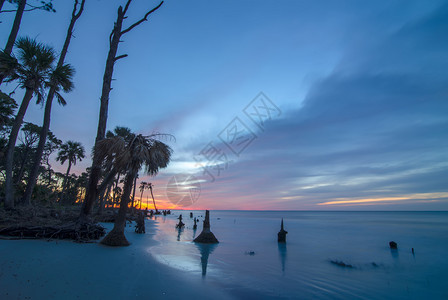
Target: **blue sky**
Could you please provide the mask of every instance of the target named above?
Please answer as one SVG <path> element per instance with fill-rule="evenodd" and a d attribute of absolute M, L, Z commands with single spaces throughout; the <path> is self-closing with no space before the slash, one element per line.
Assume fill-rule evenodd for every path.
<path fill-rule="evenodd" d="M 145 180 L 155 182 L 156 198 L 166 200 L 165 185 L 174 174 L 194 174 L 201 184 L 201 196 L 191 208 L 233 209 L 448 210 L 448 41 L 448 6 L 441 1 L 168 1 L 145 23 L 124 36 L 119 52 L 130 56 L 117 62 L 110 100 L 108 127 L 127 126 L 136 132 L 148 134 L 158 132 L 174 134 L 176 141 L 167 141 L 175 151 L 173 163 L 157 177 Z M 54 108 L 51 129 L 60 139 L 81 141 L 88 150 L 93 146 L 97 125 L 102 78 L 110 33 L 121 1 L 87 0 L 84 14 L 78 22 L 67 59 L 76 69 L 75 91 L 67 95 L 68 106 Z M 61 50 L 72 6 L 71 1 L 55 1 L 56 14 L 33 12 L 25 14 L 19 34 L 34 37 Z M 234 155 L 218 136 L 237 116 L 257 137 L 240 155 Z M 212 181 L 194 159 L 210 142 L 227 154 L 229 161 Z M 242 111 L 262 91 L 281 111 L 265 121 L 262 131 Z M 159 2 L 133 0 L 126 22 L 130 24 Z M 34 104 L 27 112 L 26 120 L 40 125 L 43 110 Z M 13 15 L 2 15 L 0 43 L 5 44 Z M 79 173 L 91 164 L 88 159 L 76 165 Z"/>

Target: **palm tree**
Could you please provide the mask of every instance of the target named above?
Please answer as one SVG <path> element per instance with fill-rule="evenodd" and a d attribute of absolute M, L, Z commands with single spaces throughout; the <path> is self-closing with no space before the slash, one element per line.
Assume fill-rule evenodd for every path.
<path fill-rule="evenodd" d="M 155 213 L 158 214 L 158 212 L 155 201 L 153 193 L 153 187 L 152 183 L 148 183 L 148 187 L 150 190 L 153 201 L 154 206 L 155 210 Z"/>
<path fill-rule="evenodd" d="M 46 101 L 43 124 L 43 128 L 41 132 L 39 141 L 31 171 L 28 181 L 25 193 L 23 197 L 23 201 L 25 204 L 29 204 L 31 200 L 31 196 L 39 174 L 39 169 L 44 151 L 46 141 L 50 126 L 51 109 L 54 96 L 56 95 L 59 104 L 64 105 L 67 103 L 66 102 L 59 93 L 61 89 L 65 92 L 70 91 L 73 87 L 71 80 L 74 71 L 64 66 L 64 62 L 73 33 L 75 23 L 81 15 L 84 8 L 85 0 L 82 0 L 80 4 L 75 0 L 70 23 L 67 32 L 64 44 L 58 60 L 57 67 L 50 81 L 48 95 Z"/>
<path fill-rule="evenodd" d="M 106 138 L 98 143 L 94 150 L 97 156 L 103 160 L 113 158 L 115 167 L 125 173 L 125 177 L 119 212 L 115 222 L 114 227 L 100 243 L 112 246 L 124 246 L 129 245 L 124 233 L 126 218 L 126 213 L 134 179 L 139 170 L 144 166 L 147 174 L 153 176 L 157 174 L 160 168 L 166 168 L 170 160 L 172 151 L 170 147 L 155 138 L 159 135 L 144 136 L 140 134 L 134 136 L 131 140 L 127 141 L 121 137 Z"/>
<path fill-rule="evenodd" d="M 141 193 L 140 202 L 140 210 L 141 208 L 142 198 L 144 190 L 147 188 L 148 183 L 143 181 L 140 184 L 139 189 Z"/>
<path fill-rule="evenodd" d="M 78 142 L 71 141 L 67 141 L 67 142 L 61 145 L 61 149 L 58 153 L 56 160 L 61 162 L 63 165 L 68 159 L 68 166 L 65 177 L 60 202 L 63 203 L 63 200 L 66 189 L 67 190 L 69 179 L 70 170 L 72 165 L 76 165 L 77 160 L 81 161 L 85 156 L 85 151 L 83 146 Z"/>
<path fill-rule="evenodd" d="M 37 102 L 40 103 L 43 99 L 43 95 L 45 83 L 49 78 L 52 71 L 52 66 L 55 60 L 55 55 L 53 49 L 29 38 L 20 38 L 17 43 L 19 61 L 4 52 L 0 52 L 0 72 L 6 75 L 9 81 L 17 80 L 21 88 L 25 89 L 25 94 L 13 124 L 8 144 L 6 156 L 5 204 L 5 208 L 12 208 L 14 205 L 14 189 L 12 179 L 12 170 L 13 164 L 15 143 L 29 103 L 33 96 L 37 96 Z M 4 70 L 5 64 L 10 69 Z"/>

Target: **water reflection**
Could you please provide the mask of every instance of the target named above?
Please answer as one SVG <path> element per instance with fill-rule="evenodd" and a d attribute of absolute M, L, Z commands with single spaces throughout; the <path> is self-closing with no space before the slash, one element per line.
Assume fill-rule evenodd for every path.
<path fill-rule="evenodd" d="M 280 260 L 281 262 L 282 270 L 283 274 L 285 271 L 285 267 L 287 256 L 287 250 L 286 243 L 278 243 L 278 248 Z"/>
<path fill-rule="evenodd" d="M 177 240 L 178 241 L 180 241 L 181 236 L 184 230 L 184 228 L 182 227 L 180 227 L 176 230 L 178 231 Z"/>
<path fill-rule="evenodd" d="M 399 257 L 398 249 L 390 249 L 390 250 L 392 257 L 392 258 L 396 259 L 400 258 Z"/>
<path fill-rule="evenodd" d="M 217 244 L 207 244 L 195 243 L 195 244 L 199 251 L 201 255 L 201 256 L 202 276 L 205 277 L 207 270 L 208 260 L 209 256 L 214 250 L 217 246 Z"/>

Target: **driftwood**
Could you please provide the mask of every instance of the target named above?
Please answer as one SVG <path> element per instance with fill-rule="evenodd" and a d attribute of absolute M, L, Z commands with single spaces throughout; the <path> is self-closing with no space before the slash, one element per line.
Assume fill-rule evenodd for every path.
<path fill-rule="evenodd" d="M 73 223 L 62 226 L 13 226 L 0 228 L 0 235 L 8 237 L 34 239 L 69 239 L 82 242 L 92 240 L 96 240 L 105 235 L 105 228 L 98 224 L 94 223 L 85 223 L 81 224 Z"/>

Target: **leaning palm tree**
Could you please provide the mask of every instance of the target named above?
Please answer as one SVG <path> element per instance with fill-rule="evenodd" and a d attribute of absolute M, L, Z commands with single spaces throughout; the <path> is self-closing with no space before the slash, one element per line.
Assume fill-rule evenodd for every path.
<path fill-rule="evenodd" d="M 56 160 L 61 162 L 62 165 L 68 160 L 68 165 L 63 185 L 63 188 L 60 200 L 61 203 L 63 203 L 64 196 L 68 186 L 69 181 L 69 177 L 72 164 L 76 165 L 77 160 L 81 161 L 85 156 L 85 151 L 83 146 L 78 142 L 71 141 L 67 141 L 67 142 L 61 145 L 61 149 L 58 153 Z"/>
<path fill-rule="evenodd" d="M 152 183 L 148 183 L 148 189 L 150 189 L 150 191 L 152 198 L 155 210 L 155 213 L 158 214 L 158 212 L 155 201 L 153 193 L 153 185 Z"/>
<path fill-rule="evenodd" d="M 113 158 L 116 168 L 125 173 L 125 177 L 119 212 L 115 222 L 114 227 L 100 243 L 111 246 L 125 246 L 129 245 L 124 233 L 126 218 L 126 213 L 134 179 L 139 170 L 144 167 L 147 174 L 152 176 L 157 174 L 159 169 L 167 167 L 171 157 L 172 149 L 167 145 L 156 139 L 159 135 L 144 136 L 140 134 L 127 141 L 121 137 L 117 137 L 107 138 L 97 143 L 97 145 L 94 150 L 96 155 L 103 160 Z"/>
<path fill-rule="evenodd" d="M 49 79 L 55 59 L 55 55 L 53 49 L 29 38 L 20 38 L 16 44 L 18 51 L 18 60 L 4 52 L 0 52 L 0 73 L 6 75 L 7 81 L 12 81 L 17 80 L 21 88 L 25 89 L 25 94 L 12 126 L 7 148 L 6 158 L 5 203 L 5 208 L 12 208 L 14 205 L 14 189 L 12 179 L 12 170 L 13 164 L 15 143 L 27 109 L 32 97 L 36 95 L 38 103 L 42 102 L 43 98 L 45 83 Z"/>

